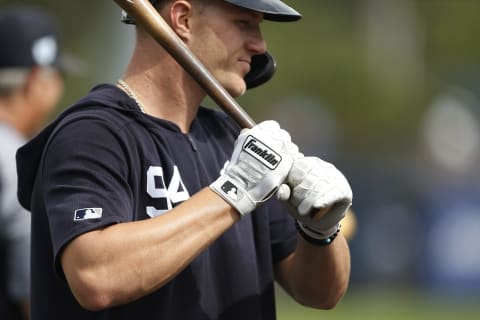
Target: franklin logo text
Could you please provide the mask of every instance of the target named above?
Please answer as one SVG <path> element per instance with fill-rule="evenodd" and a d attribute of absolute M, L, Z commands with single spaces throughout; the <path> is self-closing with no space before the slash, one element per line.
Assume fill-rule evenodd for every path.
<path fill-rule="evenodd" d="M 243 150 L 261 162 L 267 167 L 272 170 L 277 167 L 281 160 L 281 156 L 261 142 L 252 136 L 248 136 L 243 146 Z"/>

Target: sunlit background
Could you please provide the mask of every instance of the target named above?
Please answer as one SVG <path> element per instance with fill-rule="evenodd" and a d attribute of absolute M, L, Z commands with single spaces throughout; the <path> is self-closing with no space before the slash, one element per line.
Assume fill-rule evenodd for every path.
<path fill-rule="evenodd" d="M 288 130 L 304 152 L 333 162 L 348 176 L 354 191 L 353 210 L 358 223 L 356 231 L 350 242 L 352 255 L 352 274 L 349 292 L 333 311 L 317 311 L 298 306 L 278 290 L 278 319 L 480 319 L 480 79 L 480 0 L 292 0 L 288 2 L 304 15 L 303 20 L 295 23 L 264 23 L 264 33 L 270 51 L 277 59 L 277 73 L 269 83 L 251 91 L 239 101 L 255 120 L 276 119 Z M 122 75 L 133 45 L 133 29 L 120 23 L 120 10 L 113 1 L 61 1 L 49 0 L 19 1 L 1 0 L 1 7 L 11 4 L 33 4 L 46 7 L 56 15 L 63 30 L 64 44 L 78 68 L 77 73 L 67 78 L 67 92 L 58 108 L 57 113 L 86 93 L 92 86 L 100 82 L 113 82 Z M 216 107 L 207 99 L 206 104 Z"/>

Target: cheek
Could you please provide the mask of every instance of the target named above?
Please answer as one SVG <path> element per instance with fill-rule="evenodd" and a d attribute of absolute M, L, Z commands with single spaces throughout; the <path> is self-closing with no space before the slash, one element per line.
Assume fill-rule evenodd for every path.
<path fill-rule="evenodd" d="M 60 75 L 55 75 L 46 83 L 44 88 L 43 103 L 40 112 L 42 112 L 45 116 L 56 107 L 63 94 L 64 88 L 64 84 L 62 79 Z"/>
<path fill-rule="evenodd" d="M 225 34 L 217 34 L 209 30 L 209 32 L 204 32 L 200 35 L 191 38 L 188 44 L 191 50 L 212 74 L 229 93 L 233 97 L 238 97 L 244 94 L 246 90 L 246 86 L 235 63 L 237 54 L 236 53 L 228 40 L 224 39 Z"/>
<path fill-rule="evenodd" d="M 192 37 L 189 43 L 189 46 L 192 51 L 202 62 L 206 66 L 211 70 L 217 69 L 220 67 L 225 67 L 226 61 L 229 57 L 229 53 L 227 49 L 225 41 L 213 30 L 209 29 L 202 29 L 193 37 Z"/>

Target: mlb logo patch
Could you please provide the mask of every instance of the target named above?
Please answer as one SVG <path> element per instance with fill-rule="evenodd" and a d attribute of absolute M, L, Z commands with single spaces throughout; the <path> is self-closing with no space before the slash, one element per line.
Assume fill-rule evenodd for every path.
<path fill-rule="evenodd" d="M 79 209 L 75 210 L 74 217 L 74 221 L 81 221 L 86 220 L 99 219 L 102 217 L 102 213 L 103 209 L 101 208 L 82 208 L 84 209 Z"/>
<path fill-rule="evenodd" d="M 239 198 L 238 191 L 237 187 L 232 183 L 230 181 L 226 181 L 221 187 L 222 191 L 230 198 L 235 201 L 238 201 Z"/>

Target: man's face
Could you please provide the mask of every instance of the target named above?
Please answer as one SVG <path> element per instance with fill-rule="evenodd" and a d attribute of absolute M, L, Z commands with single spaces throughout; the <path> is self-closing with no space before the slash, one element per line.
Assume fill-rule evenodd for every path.
<path fill-rule="evenodd" d="M 37 67 L 35 71 L 35 75 L 31 77 L 35 84 L 30 86 L 36 88 L 31 90 L 29 97 L 33 102 L 29 104 L 31 120 L 31 129 L 33 135 L 37 130 L 43 126 L 48 117 L 57 105 L 63 94 L 64 90 L 64 79 L 59 70 L 52 68 L 47 68 Z"/>
<path fill-rule="evenodd" d="M 215 77 L 232 96 L 237 97 L 243 94 L 247 88 L 243 77 L 250 71 L 250 63 L 253 55 L 261 54 L 266 51 L 266 45 L 260 30 L 260 24 L 263 20 L 263 14 L 231 5 L 222 1 L 214 1 L 203 8 L 194 8 L 192 19 L 192 36 L 188 44 L 191 49 L 212 73 Z"/>

